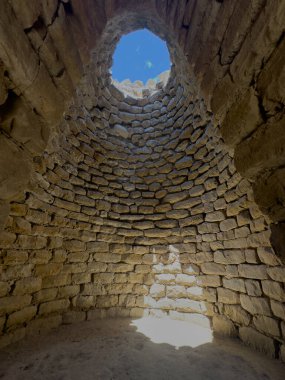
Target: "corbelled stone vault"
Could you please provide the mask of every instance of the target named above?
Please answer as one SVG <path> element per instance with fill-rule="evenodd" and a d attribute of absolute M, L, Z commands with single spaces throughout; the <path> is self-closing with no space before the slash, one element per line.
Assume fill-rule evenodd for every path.
<path fill-rule="evenodd" d="M 4 346 L 35 333 L 62 324 L 107 317 L 155 315 L 210 323 L 214 331 L 235 337 L 273 357 L 285 360 L 285 207 L 285 131 L 284 118 L 285 2 L 281 0 L 238 0 L 234 1 L 196 0 L 8 0 L 0 3 L 0 346 Z M 127 83 L 114 83 L 109 72 L 115 47 L 121 35 L 145 27 L 167 41 L 172 63 L 171 70 L 154 89 L 142 89 L 137 97 Z"/>

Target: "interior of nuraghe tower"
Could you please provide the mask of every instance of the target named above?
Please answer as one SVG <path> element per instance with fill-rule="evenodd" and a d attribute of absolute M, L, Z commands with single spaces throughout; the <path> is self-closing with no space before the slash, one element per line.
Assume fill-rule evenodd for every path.
<path fill-rule="evenodd" d="M 0 0 L 0 379 L 181 379 L 188 378 L 199 379 L 285 379 L 285 121 L 284 117 L 285 85 L 285 2 L 281 0 L 171 0 Z M 167 43 L 172 63 L 169 72 L 162 74 L 157 82 L 145 85 L 115 81 L 110 74 L 115 47 L 122 36 L 145 27 Z M 169 335 L 182 340 L 173 344 Z M 160 333 L 157 342 L 153 335 Z"/>

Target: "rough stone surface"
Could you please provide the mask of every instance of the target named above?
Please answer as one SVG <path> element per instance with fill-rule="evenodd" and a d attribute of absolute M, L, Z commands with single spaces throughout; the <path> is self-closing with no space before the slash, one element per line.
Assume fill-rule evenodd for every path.
<path fill-rule="evenodd" d="M 0 110 L 1 114 L 0 165 L 0 333 L 3 346 L 44 328 L 96 316 L 108 317 L 150 314 L 164 315 L 199 314 L 215 318 L 214 326 L 230 333 L 238 331 L 243 340 L 272 355 L 272 347 L 285 343 L 279 325 L 284 318 L 284 291 L 285 271 L 282 265 L 285 197 L 284 188 L 284 26 L 285 8 L 282 2 L 250 2 L 242 8 L 233 2 L 216 2 L 204 11 L 204 2 L 188 10 L 191 2 L 131 1 L 118 2 L 40 1 L 21 7 L 17 1 L 0 2 Z M 173 65 L 169 74 L 162 76 L 158 87 L 151 82 L 143 89 L 139 83 L 112 83 L 109 72 L 117 38 L 144 25 L 167 40 Z M 270 239 L 270 222 L 275 222 Z"/>

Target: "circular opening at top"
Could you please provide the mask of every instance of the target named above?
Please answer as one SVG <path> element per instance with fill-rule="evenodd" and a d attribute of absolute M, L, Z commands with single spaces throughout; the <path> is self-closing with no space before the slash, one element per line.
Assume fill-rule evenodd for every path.
<path fill-rule="evenodd" d="M 141 97 L 148 96 L 154 92 L 163 88 L 166 84 L 169 77 L 171 65 L 170 56 L 166 42 L 161 39 L 147 29 L 142 29 L 128 34 L 122 37 L 118 43 L 113 56 L 113 65 L 111 69 L 112 83 L 122 92 L 133 97 Z"/>

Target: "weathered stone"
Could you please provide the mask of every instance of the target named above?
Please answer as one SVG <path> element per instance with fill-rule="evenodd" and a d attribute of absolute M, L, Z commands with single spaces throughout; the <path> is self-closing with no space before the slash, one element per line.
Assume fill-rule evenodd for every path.
<path fill-rule="evenodd" d="M 240 294 L 231 290 L 222 288 L 218 288 L 217 290 L 218 294 L 218 301 L 222 303 L 229 304 L 239 304 L 240 302 L 239 295 Z"/>
<path fill-rule="evenodd" d="M 223 278 L 223 286 L 228 289 L 229 289 L 243 293 L 246 293 L 245 281 L 242 279 L 236 279 L 238 278 L 231 279 Z"/>
<path fill-rule="evenodd" d="M 268 267 L 267 272 L 270 278 L 276 281 L 283 282 L 285 282 L 285 267 L 272 267 L 274 268 L 269 268 Z"/>
<path fill-rule="evenodd" d="M 18 296 L 13 296 L 1 298 L 0 309 L 0 315 L 13 312 L 18 310 L 27 306 L 31 303 L 32 297 L 29 295 L 20 295 L 22 296 L 16 295 Z"/>
<path fill-rule="evenodd" d="M 199 286 L 206 287 L 210 286 L 211 287 L 217 287 L 221 286 L 221 279 L 219 276 L 211 275 L 206 275 L 202 276 L 197 276 L 197 283 Z"/>
<path fill-rule="evenodd" d="M 234 337 L 238 334 L 237 333 L 236 329 L 232 321 L 226 317 L 221 315 L 214 315 L 213 320 L 213 329 L 215 334 L 229 336 Z"/>
<path fill-rule="evenodd" d="M 27 277 L 16 282 L 16 285 L 13 294 L 16 295 L 21 295 L 33 293 L 39 291 L 41 288 L 42 283 L 42 279 L 41 278 L 31 277 Z"/>
<path fill-rule="evenodd" d="M 269 338 L 258 332 L 254 329 L 250 327 L 241 327 L 239 330 L 239 335 L 243 342 L 249 345 L 258 350 L 263 352 L 272 357 L 274 357 L 275 353 L 275 348 L 274 344 L 273 339 Z"/>
<path fill-rule="evenodd" d="M 280 332 L 279 328 L 278 323 L 275 319 L 264 316 L 255 316 L 253 319 L 253 323 L 257 330 L 258 330 L 264 333 L 272 336 L 278 337 L 280 336 Z"/>
<path fill-rule="evenodd" d="M 285 291 L 281 284 L 277 282 L 268 280 L 265 280 L 261 282 L 262 286 L 262 289 L 265 295 L 266 295 L 272 299 L 282 302 L 285 302 Z"/>
<path fill-rule="evenodd" d="M 49 314 L 55 312 L 60 312 L 67 309 L 68 308 L 70 303 L 69 300 L 54 300 L 56 301 L 52 301 L 44 303 L 40 305 L 39 313 L 40 315 L 45 314 Z"/>
<path fill-rule="evenodd" d="M 255 327 L 265 336 L 274 336 L 279 342 L 285 337 L 278 335 L 276 327 L 284 318 L 284 268 L 280 265 L 283 251 L 284 213 L 284 132 L 282 115 L 284 43 L 282 39 L 285 9 L 283 5 L 258 2 L 237 8 L 232 2 L 211 5 L 205 15 L 203 2 L 166 6 L 148 0 L 130 8 L 128 2 L 121 2 L 119 7 L 107 5 L 103 13 L 99 2 L 84 3 L 63 1 L 32 1 L 21 10 L 20 0 L 0 4 L 0 46 L 0 102 L 1 106 L 0 177 L 0 278 L 0 330 L 7 331 L 27 322 L 27 333 L 40 330 L 46 325 L 55 326 L 62 322 L 67 323 L 84 320 L 88 311 L 88 317 L 128 316 L 153 313 L 158 316 L 202 313 L 213 317 L 214 328 L 235 335 L 234 323 L 251 329 L 243 332 L 244 340 L 255 341 L 265 347 L 273 342 L 264 340 L 250 328 Z M 150 80 L 147 86 L 139 82 L 115 82 L 109 75 L 110 52 L 128 20 L 130 31 L 141 26 L 141 18 L 136 18 L 136 12 L 160 35 L 166 19 L 169 27 L 163 35 L 173 48 L 173 69 L 160 77 L 161 81 Z M 15 341 L 25 333 L 7 334 L 6 343 Z M 58 313 L 45 320 L 37 314 Z M 94 23 L 87 22 L 88 14 L 96 15 Z M 183 54 L 175 48 L 177 40 L 184 50 Z M 225 147 L 219 133 L 219 124 L 226 143 Z M 74 21 L 82 33 L 74 33 Z M 120 22 L 115 18 L 118 8 L 121 13 Z M 236 169 L 240 171 L 251 180 L 243 179 Z M 96 25 L 95 41 L 90 38 Z M 96 47 L 90 62 L 89 52 Z M 194 73 L 184 71 L 190 65 Z M 209 30 L 202 27 L 209 20 Z M 176 33 L 169 33 L 174 24 Z M 214 59 L 213 52 L 222 53 Z M 129 9 L 134 17 L 128 19 Z M 197 44 L 204 49 L 194 49 Z M 109 25 L 111 15 L 114 21 Z"/>
<path fill-rule="evenodd" d="M 262 296 L 262 291 L 259 282 L 254 280 L 245 280 L 246 291 L 248 295 L 253 296 Z"/>
<path fill-rule="evenodd" d="M 284 320 L 285 320 L 285 307 L 284 303 L 276 302 L 278 301 L 271 300 L 271 308 L 274 315 L 275 316 Z"/>
<path fill-rule="evenodd" d="M 243 326 L 248 326 L 251 320 L 251 316 L 241 307 L 237 305 L 227 305 L 227 304 L 223 307 L 225 307 L 224 311 L 227 316 L 233 321 Z"/>
<path fill-rule="evenodd" d="M 239 250 L 226 250 L 222 251 L 218 251 L 214 252 L 214 260 L 216 263 L 225 264 L 239 264 L 244 262 L 245 261 L 245 257 L 243 251 Z"/>
<path fill-rule="evenodd" d="M 241 293 L 240 298 L 242 307 L 246 310 L 251 314 L 253 315 L 258 314 L 267 316 L 271 316 L 271 313 L 268 300 L 266 298 L 258 297 L 250 297 L 246 295 L 242 294 Z"/>
<path fill-rule="evenodd" d="M 201 269 L 203 273 L 207 274 L 222 275 L 226 273 L 226 271 L 225 266 L 221 264 L 211 263 L 205 263 L 201 265 Z"/>
<path fill-rule="evenodd" d="M 37 311 L 37 307 L 35 306 L 28 306 L 28 307 L 21 309 L 23 310 L 17 311 L 9 315 L 7 322 L 7 327 L 11 327 L 12 326 L 21 324 L 26 323 L 29 321 L 36 315 Z"/>
<path fill-rule="evenodd" d="M 241 264 L 238 266 L 238 270 L 241 277 L 257 279 L 267 279 L 268 277 L 265 265 L 255 265 Z"/>
<path fill-rule="evenodd" d="M 113 129 L 115 133 L 116 134 L 121 137 L 126 139 L 127 137 L 128 139 L 129 135 L 128 130 L 124 127 L 120 125 L 115 125 Z"/>

